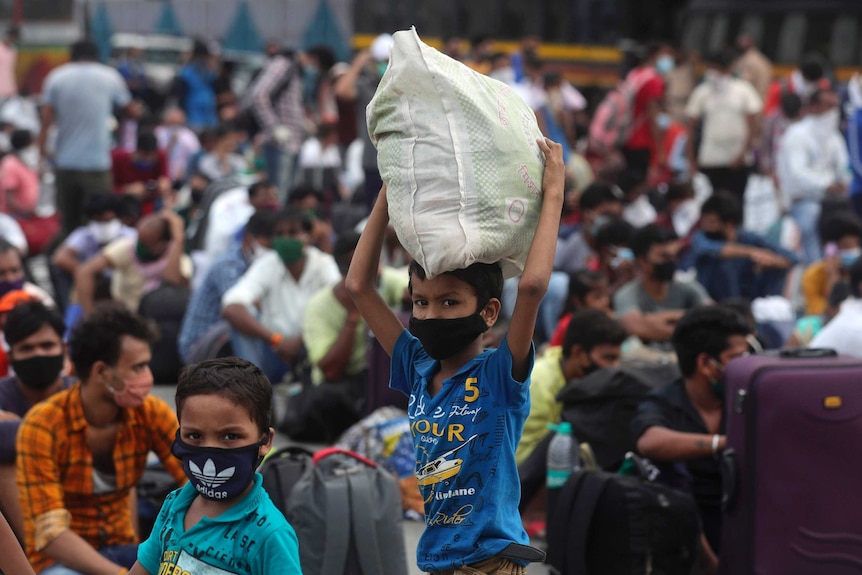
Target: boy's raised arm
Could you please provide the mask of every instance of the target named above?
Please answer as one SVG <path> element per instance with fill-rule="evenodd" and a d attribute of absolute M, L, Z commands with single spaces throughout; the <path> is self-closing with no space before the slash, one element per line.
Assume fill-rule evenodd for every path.
<path fill-rule="evenodd" d="M 377 279 L 380 256 L 388 223 L 388 206 L 386 198 L 386 188 L 385 183 L 380 191 L 352 258 L 345 284 L 359 311 L 373 333 L 386 352 L 391 356 L 396 342 L 405 327 L 379 294 L 377 290 Z"/>
<path fill-rule="evenodd" d="M 542 188 L 543 200 L 536 233 L 533 239 L 519 284 L 517 296 L 507 336 L 507 343 L 512 355 L 512 376 L 517 381 L 525 381 L 529 374 L 528 363 L 531 344 L 540 303 L 547 289 L 553 266 L 562 207 L 564 192 L 565 168 L 561 145 L 546 138 L 536 140 L 546 159 Z"/>

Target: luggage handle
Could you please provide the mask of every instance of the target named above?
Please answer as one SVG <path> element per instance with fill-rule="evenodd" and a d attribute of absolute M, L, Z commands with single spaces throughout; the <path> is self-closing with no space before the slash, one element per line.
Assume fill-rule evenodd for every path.
<path fill-rule="evenodd" d="M 357 460 L 364 464 L 373 468 L 377 468 L 378 466 L 375 462 L 354 452 L 346 449 L 335 447 L 331 447 L 320 450 L 313 455 L 313 461 L 314 465 L 318 465 L 321 460 L 332 455 L 339 454 L 348 456 Z"/>
<path fill-rule="evenodd" d="M 782 358 L 809 359 L 813 359 L 835 357 L 838 355 L 835 349 L 827 348 L 784 348 L 779 351 L 779 357 Z"/>
<path fill-rule="evenodd" d="M 738 476 L 739 472 L 737 463 L 735 450 L 729 447 L 721 454 L 720 467 L 722 482 L 722 495 L 721 506 L 722 512 L 728 512 L 733 508 L 738 494 Z"/>

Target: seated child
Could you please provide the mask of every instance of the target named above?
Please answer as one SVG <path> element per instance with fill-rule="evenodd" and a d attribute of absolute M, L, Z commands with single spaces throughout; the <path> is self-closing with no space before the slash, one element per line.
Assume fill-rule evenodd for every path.
<path fill-rule="evenodd" d="M 187 367 L 181 372 L 176 391 L 176 408 L 180 426 L 173 448 L 173 454 L 181 460 L 189 482 L 166 497 L 149 538 L 139 546 L 137 562 L 130 571 L 131 575 L 175 573 L 275 574 L 301 575 L 297 537 L 293 529 L 274 505 L 262 487 L 262 476 L 254 471 L 270 449 L 274 432 L 270 425 L 272 389 L 269 381 L 257 367 L 242 359 L 232 357 L 207 361 Z"/>
<path fill-rule="evenodd" d="M 410 290 L 413 306 L 409 332 L 378 293 L 376 288 L 378 264 L 388 222 L 388 209 L 385 184 L 380 192 L 352 260 L 346 280 L 347 287 L 365 321 L 392 359 L 391 386 L 410 396 L 408 412 L 417 461 L 415 473 L 425 505 L 426 528 L 417 548 L 417 564 L 424 573 L 524 575 L 528 561 L 542 560 L 542 553 L 531 549 L 519 515 L 520 485 L 514 456 L 529 409 L 529 383 L 534 354 L 532 338 L 540 302 L 547 289 L 553 263 L 564 192 L 564 168 L 561 145 L 541 138 L 538 143 L 547 160 L 543 178 L 543 201 L 538 223 L 521 278 L 509 330 L 496 350 L 483 350 L 483 335 L 498 319 L 503 280 L 500 265 L 479 263 L 429 278 L 418 264 L 410 264 Z"/>

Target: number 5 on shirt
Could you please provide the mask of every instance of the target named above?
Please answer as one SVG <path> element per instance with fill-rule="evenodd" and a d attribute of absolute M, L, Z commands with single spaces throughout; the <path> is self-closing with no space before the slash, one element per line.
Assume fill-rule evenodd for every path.
<path fill-rule="evenodd" d="M 465 385 L 465 389 L 466 393 L 464 398 L 465 402 L 473 402 L 477 400 L 479 396 L 478 379 L 474 377 L 466 378 Z"/>

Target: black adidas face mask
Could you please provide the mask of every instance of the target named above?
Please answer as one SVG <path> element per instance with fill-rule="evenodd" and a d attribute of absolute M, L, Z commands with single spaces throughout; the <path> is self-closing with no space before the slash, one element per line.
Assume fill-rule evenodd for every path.
<path fill-rule="evenodd" d="M 419 339 L 428 355 L 436 360 L 446 360 L 464 349 L 479 336 L 487 331 L 488 327 L 483 317 L 478 312 L 466 317 L 451 319 L 444 319 L 438 318 L 421 320 L 411 316 L 409 323 L 409 331 Z"/>

